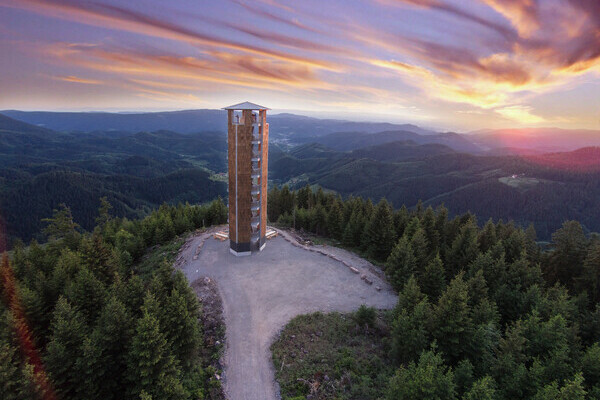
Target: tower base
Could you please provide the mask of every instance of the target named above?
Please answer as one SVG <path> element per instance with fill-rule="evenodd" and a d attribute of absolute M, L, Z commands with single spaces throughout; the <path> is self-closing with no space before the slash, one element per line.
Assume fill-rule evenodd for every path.
<path fill-rule="evenodd" d="M 263 236 L 256 242 L 254 244 L 250 243 L 238 243 L 230 240 L 230 253 L 239 256 L 243 256 L 250 255 L 254 252 L 261 251 L 263 250 L 266 244 L 266 236 Z"/>

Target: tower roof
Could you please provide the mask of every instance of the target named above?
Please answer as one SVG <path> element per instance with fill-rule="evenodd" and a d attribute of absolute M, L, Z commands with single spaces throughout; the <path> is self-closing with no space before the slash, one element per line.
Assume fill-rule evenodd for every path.
<path fill-rule="evenodd" d="M 268 108 L 263 106 L 248 102 L 245 102 L 237 104 L 231 106 L 225 107 L 222 109 L 229 110 L 271 110 Z"/>

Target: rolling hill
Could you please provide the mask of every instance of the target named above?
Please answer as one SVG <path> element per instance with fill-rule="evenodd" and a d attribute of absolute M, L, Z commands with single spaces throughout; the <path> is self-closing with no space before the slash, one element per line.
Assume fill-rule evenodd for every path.
<path fill-rule="evenodd" d="M 364 132 L 338 132 L 319 137 L 307 137 L 297 140 L 301 143 L 307 143 L 311 142 L 318 143 L 338 151 L 347 151 L 372 146 L 380 145 L 393 142 L 407 141 L 411 141 L 417 144 L 441 144 L 460 152 L 477 153 L 481 153 L 481 148 L 471 142 L 461 135 L 454 133 L 441 133 L 437 134 L 423 135 L 413 132 L 401 130 L 386 131 L 369 134 Z"/>

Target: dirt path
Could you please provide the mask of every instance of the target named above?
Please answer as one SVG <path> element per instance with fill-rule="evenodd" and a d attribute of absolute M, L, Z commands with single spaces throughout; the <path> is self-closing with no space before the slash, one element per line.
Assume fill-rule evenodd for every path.
<path fill-rule="evenodd" d="M 216 281 L 223 303 L 226 332 L 226 348 L 223 360 L 226 396 L 231 400 L 273 400 L 279 398 L 279 390 L 275 381 L 270 352 L 270 346 L 275 336 L 291 318 L 297 315 L 318 311 L 334 311 L 349 312 L 364 304 L 380 308 L 392 308 L 396 302 L 396 297 L 388 285 L 370 270 L 369 264 L 344 250 L 319 246 L 303 247 L 284 231 L 280 236 L 268 241 L 266 248 L 261 252 L 248 257 L 235 257 L 228 252 L 228 241 L 222 242 L 211 238 L 210 231 L 190 238 L 183 247 L 175 265 L 184 272 L 191 283 L 205 275 Z"/>

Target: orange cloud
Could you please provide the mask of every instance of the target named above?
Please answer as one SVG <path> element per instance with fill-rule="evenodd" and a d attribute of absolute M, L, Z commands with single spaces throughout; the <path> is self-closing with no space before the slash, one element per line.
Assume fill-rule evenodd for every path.
<path fill-rule="evenodd" d="M 540 22 L 538 8 L 538 0 L 482 0 L 482 1 L 507 18 L 518 31 L 521 36 L 529 36 L 540 27 Z"/>
<path fill-rule="evenodd" d="M 63 81 L 76 83 L 87 84 L 98 85 L 104 83 L 102 82 L 97 80 L 81 78 L 74 76 L 57 76 L 52 78 Z"/>
<path fill-rule="evenodd" d="M 264 56 L 283 61 L 296 63 L 323 69 L 335 70 L 340 67 L 326 61 L 247 44 L 221 38 L 211 35 L 194 31 L 188 28 L 160 19 L 148 16 L 138 12 L 113 5 L 83 2 L 71 0 L 8 0 L 5 6 L 28 10 L 40 14 L 106 28 L 117 29 L 146 35 L 200 45 L 207 48 L 218 47 Z M 272 36 L 271 40 L 276 40 L 277 36 Z"/>

